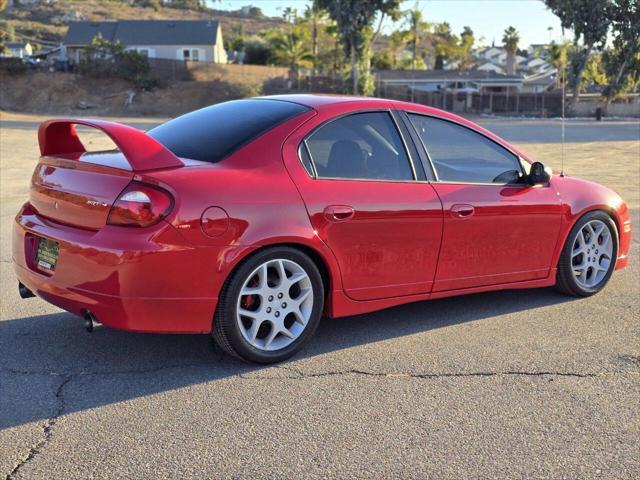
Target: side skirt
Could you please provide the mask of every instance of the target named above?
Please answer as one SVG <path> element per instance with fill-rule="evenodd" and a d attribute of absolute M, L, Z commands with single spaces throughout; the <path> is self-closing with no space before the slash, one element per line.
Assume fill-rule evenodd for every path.
<path fill-rule="evenodd" d="M 492 285 L 414 295 L 410 295 L 390 298 L 367 301 L 356 301 L 351 299 L 341 290 L 333 290 L 331 300 L 326 309 L 326 313 L 329 317 L 336 318 L 372 312 L 404 304 L 428 300 L 485 292 L 501 290 L 538 288 L 551 286 L 556 283 L 556 278 L 557 268 L 552 268 L 546 278 L 526 281 L 497 284 Z"/>

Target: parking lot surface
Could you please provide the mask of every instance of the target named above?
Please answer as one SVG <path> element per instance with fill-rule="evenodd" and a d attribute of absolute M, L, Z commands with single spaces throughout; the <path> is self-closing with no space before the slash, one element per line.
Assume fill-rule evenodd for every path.
<path fill-rule="evenodd" d="M 335 320 L 324 319 L 315 338 L 303 352 L 284 364 L 266 367 L 243 364 L 213 351 L 208 336 L 137 335 L 99 327 L 91 336 L 84 331 L 81 320 L 38 299 L 20 300 L 11 263 L 10 236 L 13 217 L 28 195 L 29 179 L 38 156 L 36 130 L 40 118 L 5 114 L 0 122 L 0 261 L 2 283 L 0 325 L 0 475 L 9 478 L 368 478 L 640 478 L 640 283 L 639 254 L 640 126 L 636 121 L 568 121 L 564 171 L 608 185 L 626 198 L 635 228 L 630 267 L 615 273 L 607 289 L 588 299 L 567 298 L 549 289 L 498 292 L 411 304 L 371 314 Z M 561 165 L 560 123 L 556 121 L 480 118 L 479 122 L 556 169 Z M 131 124 L 146 128 L 150 120 L 130 119 Z"/>

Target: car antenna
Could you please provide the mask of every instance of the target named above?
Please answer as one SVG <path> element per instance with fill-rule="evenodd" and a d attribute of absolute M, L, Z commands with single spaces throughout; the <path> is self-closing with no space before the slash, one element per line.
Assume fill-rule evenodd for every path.
<path fill-rule="evenodd" d="M 561 73 L 562 89 L 561 124 L 561 166 L 560 177 L 564 177 L 565 144 L 565 108 L 566 86 L 566 75 L 565 73 L 566 69 L 563 61 L 560 63 L 562 69 Z M 563 26 L 562 31 L 563 45 L 564 43 L 564 28 Z"/>
<path fill-rule="evenodd" d="M 564 71 L 562 77 L 562 103 L 561 126 L 561 166 L 560 177 L 564 177 L 564 171 L 565 149 L 565 91 L 566 87 L 564 79 Z"/>

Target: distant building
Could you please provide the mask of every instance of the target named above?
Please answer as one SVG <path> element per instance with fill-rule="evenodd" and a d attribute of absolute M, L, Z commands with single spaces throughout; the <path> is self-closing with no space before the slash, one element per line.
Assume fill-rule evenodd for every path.
<path fill-rule="evenodd" d="M 508 75 L 490 70 L 410 70 L 399 70 L 379 71 L 377 81 L 383 86 L 402 86 L 421 92 L 443 92 L 460 94 L 483 93 L 537 93 L 552 89 L 556 83 L 556 69 L 552 68 L 546 71 L 529 76 L 519 75 Z"/>
<path fill-rule="evenodd" d="M 3 56 L 7 56 L 21 58 L 25 58 L 31 56 L 33 53 L 33 48 L 31 44 L 27 42 L 8 42 L 4 44 L 6 51 Z"/>
<path fill-rule="evenodd" d="M 85 50 L 96 36 L 100 35 L 105 39 L 112 42 L 120 41 L 128 50 L 135 50 L 151 58 L 158 58 L 202 62 L 227 63 L 227 57 L 224 47 L 220 26 L 217 21 L 201 20 L 123 20 L 119 21 L 90 22 L 86 21 L 70 22 L 68 30 L 63 42 L 69 62 L 77 63 L 81 60 Z"/>
<path fill-rule="evenodd" d="M 538 57 L 542 56 L 549 51 L 551 46 L 548 44 L 531 44 L 527 49 L 528 55 L 531 57 Z"/>
<path fill-rule="evenodd" d="M 524 78 L 522 92 L 525 93 L 540 93 L 552 90 L 557 86 L 557 69 L 551 68 L 544 71 L 528 76 Z"/>
<path fill-rule="evenodd" d="M 378 71 L 378 81 L 387 85 L 403 86 L 423 92 L 451 92 L 455 93 L 496 92 L 518 91 L 522 89 L 524 78 L 520 76 L 511 76 L 493 72 L 476 70 L 412 70 Z"/>
<path fill-rule="evenodd" d="M 505 49 L 501 47 L 485 47 L 475 51 L 475 56 L 478 63 L 478 70 L 499 73 L 505 73 L 508 55 Z M 537 44 L 529 47 L 528 51 L 528 57 L 520 55 L 516 55 L 515 59 L 516 63 L 516 73 L 526 75 L 542 73 L 553 68 L 550 64 L 537 54 L 546 46 L 541 44 Z"/>
<path fill-rule="evenodd" d="M 481 65 L 477 67 L 478 70 L 483 71 L 492 72 L 500 74 L 504 74 L 505 72 L 503 68 L 491 62 L 486 62 L 481 64 Z"/>

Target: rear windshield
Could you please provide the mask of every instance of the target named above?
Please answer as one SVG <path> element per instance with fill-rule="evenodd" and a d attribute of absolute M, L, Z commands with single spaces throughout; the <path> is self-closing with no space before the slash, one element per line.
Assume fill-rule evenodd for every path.
<path fill-rule="evenodd" d="M 284 101 L 261 99 L 247 99 L 231 101 L 210 106 L 178 117 L 150 130 L 148 134 L 162 144 L 179 157 L 215 163 L 221 160 L 263 133 L 277 125 L 308 110 L 306 106 Z"/>

